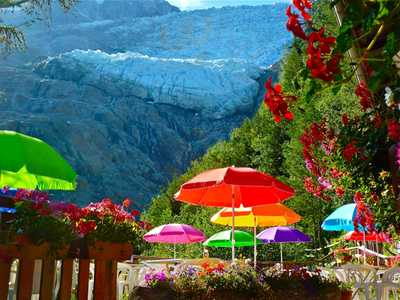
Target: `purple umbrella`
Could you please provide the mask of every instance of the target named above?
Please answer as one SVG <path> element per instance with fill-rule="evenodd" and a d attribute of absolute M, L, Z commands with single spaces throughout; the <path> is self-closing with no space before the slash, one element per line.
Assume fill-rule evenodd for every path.
<path fill-rule="evenodd" d="M 283 256 L 282 243 L 298 243 L 311 242 L 310 237 L 298 230 L 294 228 L 290 227 L 271 227 L 261 232 L 257 235 L 257 239 L 261 240 L 264 243 L 280 243 L 281 262 L 281 266 L 283 266 Z"/>
<path fill-rule="evenodd" d="M 201 242 L 205 240 L 205 236 L 204 233 L 193 227 L 189 225 L 183 224 L 167 224 L 156 227 L 144 235 L 144 239 L 148 242 L 153 243 L 159 243 L 174 244 L 174 258 L 176 257 L 175 246 L 177 244 L 187 244 Z"/>

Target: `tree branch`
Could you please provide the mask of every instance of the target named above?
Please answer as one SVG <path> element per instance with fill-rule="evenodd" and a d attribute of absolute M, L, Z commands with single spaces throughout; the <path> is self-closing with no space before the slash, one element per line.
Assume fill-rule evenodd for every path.
<path fill-rule="evenodd" d="M 30 1 L 31 0 L 19 0 L 15 1 L 9 0 L 0 0 L 0 9 L 6 8 L 10 8 L 22 5 L 23 4 Z"/>

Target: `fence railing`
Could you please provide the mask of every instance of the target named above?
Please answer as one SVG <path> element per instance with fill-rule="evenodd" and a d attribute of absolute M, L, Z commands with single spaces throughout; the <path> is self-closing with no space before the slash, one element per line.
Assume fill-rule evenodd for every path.
<path fill-rule="evenodd" d="M 21 244 L 0 245 L 0 300 L 7 300 L 10 294 L 11 288 L 16 300 L 31 300 L 35 276 L 40 276 L 40 283 L 39 300 L 50 300 L 55 298 L 59 300 L 71 300 L 73 290 L 72 288 L 73 276 L 77 278 L 77 287 L 75 293 L 77 299 L 81 300 L 88 299 L 89 281 L 93 279 L 93 299 L 98 300 L 106 299 L 111 300 L 117 299 L 117 262 L 129 259 L 132 253 L 132 247 L 128 244 L 115 244 L 100 242 L 88 247 L 81 252 L 82 248 L 72 244 L 68 249 L 52 252 L 46 244 L 39 245 Z M 18 259 L 18 265 L 16 274 L 15 287 L 11 287 L 10 283 L 12 280 L 13 274 L 11 266 Z M 41 260 L 41 274 L 35 274 L 35 261 Z M 91 270 L 90 269 L 91 261 L 94 261 L 94 278 L 90 278 Z M 74 275 L 74 262 L 79 264 L 78 273 Z"/>

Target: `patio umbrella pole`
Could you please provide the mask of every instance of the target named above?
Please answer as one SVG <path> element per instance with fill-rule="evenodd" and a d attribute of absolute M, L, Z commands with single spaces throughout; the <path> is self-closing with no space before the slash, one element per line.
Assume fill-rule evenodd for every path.
<path fill-rule="evenodd" d="M 379 253 L 380 255 L 379 251 L 378 238 L 377 234 L 376 233 L 376 238 L 375 242 L 377 243 L 375 243 L 376 247 L 376 251 L 378 255 L 377 256 L 377 266 L 381 265 L 380 264 L 380 260 Z"/>
<path fill-rule="evenodd" d="M 234 225 L 235 217 L 235 198 L 234 191 L 234 187 L 232 184 L 232 238 L 231 236 L 232 242 L 232 263 L 234 263 L 235 257 L 235 234 L 234 236 L 235 230 L 235 223 Z"/>
<path fill-rule="evenodd" d="M 281 269 L 283 272 L 283 247 L 281 242 L 280 245 L 280 251 L 281 265 Z"/>
<path fill-rule="evenodd" d="M 366 264 L 366 250 L 365 252 L 366 248 L 366 241 L 365 228 L 363 231 L 363 241 L 364 247 L 363 256 L 364 264 Z"/>
<path fill-rule="evenodd" d="M 256 218 L 254 215 L 254 225 L 253 229 L 254 243 L 254 269 L 256 269 L 257 259 L 257 248 L 256 237 L 257 233 L 256 222 Z"/>

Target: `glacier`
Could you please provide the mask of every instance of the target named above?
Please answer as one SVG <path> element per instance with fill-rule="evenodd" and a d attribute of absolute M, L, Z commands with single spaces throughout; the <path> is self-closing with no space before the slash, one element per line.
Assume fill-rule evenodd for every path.
<path fill-rule="evenodd" d="M 254 106 L 259 87 L 257 80 L 261 75 L 263 70 L 252 64 L 236 60 L 222 60 L 176 59 L 152 57 L 131 52 L 108 54 L 99 50 L 76 50 L 45 60 L 36 67 L 35 71 L 47 78 L 63 80 L 71 80 L 110 91 L 114 97 L 132 94 L 142 101 L 151 102 L 155 104 L 167 104 L 185 109 L 192 110 L 211 118 L 223 118 L 227 116 L 252 110 Z"/>

